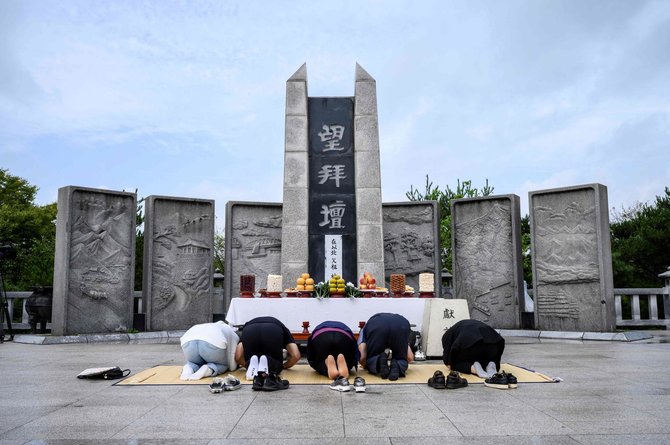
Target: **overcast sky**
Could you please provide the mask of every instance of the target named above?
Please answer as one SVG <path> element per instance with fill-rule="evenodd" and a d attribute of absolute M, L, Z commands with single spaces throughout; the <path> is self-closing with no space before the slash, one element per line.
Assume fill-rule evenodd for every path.
<path fill-rule="evenodd" d="M 0 5 L 0 166 L 39 187 L 38 204 L 56 201 L 58 187 L 72 185 L 138 192 L 138 196 L 161 195 L 216 199 L 218 228 L 223 229 L 225 203 L 231 200 L 275 202 L 282 201 L 285 81 L 306 61 L 309 96 L 353 96 L 356 61 L 377 80 L 383 201 L 403 201 L 411 185 L 423 189 L 426 173 L 441 188 L 469 178 L 480 188 L 487 178 L 497 194 L 518 194 L 526 215 L 528 191 L 598 182 L 608 186 L 610 208 L 628 207 L 638 202 L 650 202 L 670 184 L 670 1 L 584 1 L 369 1 L 333 2 L 309 1 L 49 1 L 1 0 Z"/>

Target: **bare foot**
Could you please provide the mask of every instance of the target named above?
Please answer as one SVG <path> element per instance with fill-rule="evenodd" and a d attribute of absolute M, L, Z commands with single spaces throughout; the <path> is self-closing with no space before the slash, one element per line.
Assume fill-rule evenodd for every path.
<path fill-rule="evenodd" d="M 337 358 L 337 367 L 339 372 L 339 376 L 348 378 L 349 374 L 349 369 L 344 356 L 342 355 L 344 354 L 339 354 Z"/>
<path fill-rule="evenodd" d="M 327 369 L 328 374 L 328 378 L 333 380 L 339 376 L 338 369 L 333 356 L 329 355 L 326 359 L 325 362 Z"/>

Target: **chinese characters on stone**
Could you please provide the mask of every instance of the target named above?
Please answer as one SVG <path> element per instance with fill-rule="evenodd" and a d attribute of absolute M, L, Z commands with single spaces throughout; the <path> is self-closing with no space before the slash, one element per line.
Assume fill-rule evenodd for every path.
<path fill-rule="evenodd" d="M 320 227 L 328 226 L 329 229 L 341 229 L 346 227 L 342 225 L 342 219 L 344 215 L 346 208 L 346 204 L 342 201 L 335 201 L 335 203 L 328 205 L 323 204 L 322 207 L 321 213 L 324 217 L 323 221 L 319 223 Z"/>
<path fill-rule="evenodd" d="M 342 140 L 345 128 L 343 125 L 322 125 L 323 132 L 317 133 L 323 143 L 324 141 L 324 152 L 331 151 L 341 151 L 346 149 L 339 144 Z"/>
<path fill-rule="evenodd" d="M 340 186 L 340 179 L 346 179 L 347 176 L 344 173 L 345 165 L 337 165 L 323 165 L 321 169 L 318 174 L 320 179 L 319 184 L 324 184 L 326 181 L 331 180 L 335 181 L 335 185 L 338 189 Z"/>

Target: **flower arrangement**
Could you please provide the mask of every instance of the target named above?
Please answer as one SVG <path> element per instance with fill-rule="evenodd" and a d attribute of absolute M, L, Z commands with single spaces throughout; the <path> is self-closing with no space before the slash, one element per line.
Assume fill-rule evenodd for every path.
<path fill-rule="evenodd" d="M 324 282 L 319 282 L 314 285 L 314 289 L 313 296 L 316 298 L 329 298 L 330 296 L 329 288 L 328 283 Z"/>
<path fill-rule="evenodd" d="M 351 298 L 359 298 L 363 295 L 362 294 L 358 288 L 352 283 L 351 282 L 347 282 L 345 286 L 345 296 Z"/>

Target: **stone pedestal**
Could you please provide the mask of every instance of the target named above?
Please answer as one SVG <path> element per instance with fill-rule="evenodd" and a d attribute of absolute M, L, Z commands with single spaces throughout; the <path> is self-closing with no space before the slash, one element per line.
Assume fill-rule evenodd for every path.
<path fill-rule="evenodd" d="M 57 335 L 67 335 L 93 333 L 125 332 L 133 325 L 133 289 L 134 285 L 136 194 L 72 186 L 59 188 L 58 202 L 52 319 L 52 334 Z"/>

